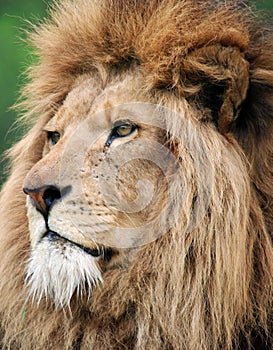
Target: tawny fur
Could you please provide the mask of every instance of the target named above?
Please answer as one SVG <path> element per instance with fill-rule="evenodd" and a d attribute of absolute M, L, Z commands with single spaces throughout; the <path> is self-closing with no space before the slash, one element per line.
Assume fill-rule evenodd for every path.
<path fill-rule="evenodd" d="M 52 11 L 51 18 L 29 35 L 39 57 L 39 63 L 29 70 L 30 82 L 24 90 L 25 101 L 20 105 L 25 111 L 24 119 L 33 125 L 29 132 L 10 152 L 11 174 L 1 193 L 0 234 L 0 303 L 2 348 L 20 349 L 216 349 L 256 348 L 272 349 L 272 316 L 273 264 L 272 229 L 273 157 L 272 137 L 273 129 L 273 37 L 269 29 L 262 26 L 249 10 L 229 3 L 220 6 L 218 1 L 186 1 L 162 0 L 140 1 L 122 0 L 112 1 L 64 0 Z M 160 239 L 139 249 L 130 261 L 104 274 L 104 288 L 94 290 L 90 301 L 72 299 L 70 309 L 57 311 L 49 301 L 41 300 L 40 304 L 26 303 L 28 292 L 24 282 L 30 247 L 22 182 L 26 174 L 42 156 L 43 142 L 40 132 L 70 91 L 77 77 L 85 73 L 99 75 L 105 87 L 113 77 L 132 71 L 137 65 L 146 78 L 141 89 L 147 98 L 178 112 L 184 112 L 179 100 L 185 98 L 197 131 L 185 130 L 179 118 L 166 120 L 170 134 L 182 133 L 188 140 L 188 145 L 200 144 L 191 154 L 173 138 L 168 142 L 177 158 L 187 162 L 189 186 L 194 162 L 193 155 L 200 158 L 200 151 L 204 152 L 213 166 L 214 187 L 208 212 L 200 224 L 187 235 L 179 223 Z M 185 203 L 185 217 L 189 216 L 195 192 Z M 195 170 L 196 182 L 199 175 Z"/>

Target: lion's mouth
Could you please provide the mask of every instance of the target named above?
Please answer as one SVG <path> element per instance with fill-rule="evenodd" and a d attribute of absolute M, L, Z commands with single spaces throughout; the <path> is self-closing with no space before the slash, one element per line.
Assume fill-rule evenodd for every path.
<path fill-rule="evenodd" d="M 88 248 L 61 236 L 57 233 L 53 231 L 49 230 L 48 230 L 43 237 L 44 238 L 46 238 L 51 241 L 55 243 L 58 243 L 62 245 L 65 244 L 67 244 L 78 247 L 86 253 L 92 256 L 93 257 L 98 257 L 102 255 L 105 255 L 105 251 L 107 251 L 107 254 L 109 254 L 108 249 L 105 250 L 100 248 L 99 249 L 95 248 Z"/>

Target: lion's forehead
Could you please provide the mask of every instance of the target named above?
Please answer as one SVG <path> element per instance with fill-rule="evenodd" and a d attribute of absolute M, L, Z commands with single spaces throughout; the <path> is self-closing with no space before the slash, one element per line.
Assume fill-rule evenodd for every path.
<path fill-rule="evenodd" d="M 107 128 L 113 121 L 113 119 L 117 118 L 117 114 L 121 114 L 121 106 L 127 105 L 140 99 L 147 100 L 143 95 L 138 87 L 142 79 L 140 72 L 136 77 L 132 72 L 121 80 L 113 79 L 105 85 L 100 79 L 96 79 L 88 75 L 80 78 L 79 80 L 67 95 L 61 106 L 54 116 L 50 120 L 47 125 L 52 128 L 56 127 L 65 128 L 69 125 L 73 124 L 76 125 L 85 119 L 88 118 L 94 127 L 98 125 L 102 128 Z"/>

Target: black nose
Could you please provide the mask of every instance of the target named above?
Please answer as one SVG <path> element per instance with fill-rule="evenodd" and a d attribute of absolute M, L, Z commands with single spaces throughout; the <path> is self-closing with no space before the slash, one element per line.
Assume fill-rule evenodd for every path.
<path fill-rule="evenodd" d="M 23 188 L 24 192 L 31 197 L 37 210 L 41 212 L 43 216 L 47 217 L 50 209 L 55 201 L 61 198 L 61 191 L 56 187 L 51 185 L 47 185 L 42 187 L 34 189 Z"/>

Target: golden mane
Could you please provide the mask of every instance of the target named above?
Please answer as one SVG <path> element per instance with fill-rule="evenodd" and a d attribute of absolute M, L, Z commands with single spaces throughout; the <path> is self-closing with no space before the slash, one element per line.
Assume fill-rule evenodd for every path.
<path fill-rule="evenodd" d="M 25 112 L 24 120 L 32 125 L 30 131 L 10 152 L 11 168 L 10 177 L 1 192 L 0 235 L 0 331 L 3 349 L 208 349 L 228 349 L 273 348 L 272 334 L 273 248 L 272 244 L 273 212 L 273 31 L 262 25 L 249 9 L 235 1 L 219 5 L 219 1 L 131 0 L 62 0 L 54 5 L 49 18 L 30 35 L 31 44 L 35 47 L 39 61 L 29 72 L 30 83 L 24 89 L 21 107 Z M 24 282 L 30 247 L 22 182 L 26 174 L 42 156 L 42 141 L 39 137 L 41 129 L 59 107 L 71 89 L 77 77 L 87 73 L 99 74 L 105 85 L 110 77 L 124 74 L 137 65 L 145 73 L 146 79 L 142 89 L 160 104 L 173 109 L 182 97 L 190 104 L 197 123 L 203 123 L 214 128 L 215 139 L 209 138 L 213 133 L 199 132 L 200 144 L 206 145 L 207 157 L 216 167 L 213 171 L 215 186 L 208 212 L 199 226 L 186 236 L 183 227 L 178 224 L 158 240 L 140 248 L 130 266 L 120 266 L 106 274 L 103 288 L 95 290 L 90 300 L 82 304 L 73 299 L 69 310 L 56 310 L 50 302 L 27 303 L 27 288 Z M 180 120 L 167 120 L 168 129 L 186 133 Z M 178 158 L 185 156 L 173 138 L 170 144 Z M 229 182 L 227 174 L 234 180 Z"/>

